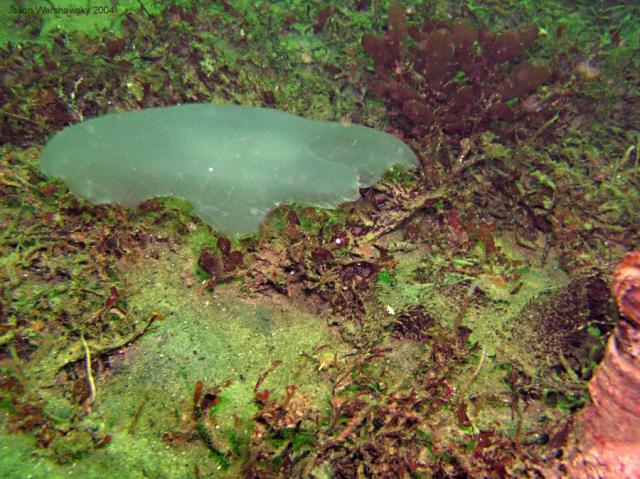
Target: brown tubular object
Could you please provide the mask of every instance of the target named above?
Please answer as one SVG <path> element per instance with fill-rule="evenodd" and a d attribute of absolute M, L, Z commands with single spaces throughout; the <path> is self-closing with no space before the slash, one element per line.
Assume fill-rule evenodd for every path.
<path fill-rule="evenodd" d="M 591 402 L 576 418 L 575 435 L 560 466 L 549 477 L 620 479 L 640 479 L 640 252 L 632 252 L 625 255 L 615 271 L 611 289 L 623 317 L 607 344 L 604 358 L 589 385 Z"/>

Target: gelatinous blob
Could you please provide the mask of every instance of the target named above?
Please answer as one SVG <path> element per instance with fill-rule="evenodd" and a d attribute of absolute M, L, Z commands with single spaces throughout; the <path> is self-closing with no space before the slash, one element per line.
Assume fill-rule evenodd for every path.
<path fill-rule="evenodd" d="M 360 187 L 374 183 L 382 172 L 393 165 L 414 166 L 417 162 L 415 155 L 406 145 L 392 135 L 362 126 L 306 119 L 273 109 L 226 105 L 191 104 L 106 115 L 67 128 L 53 137 L 41 153 L 41 169 L 46 175 L 63 179 L 73 193 L 94 203 L 120 203 L 132 207 L 151 197 L 172 196 L 188 200 L 201 219 L 228 235 L 255 231 L 268 211 L 280 204 L 299 202 L 331 208 L 342 202 L 357 199 Z"/>

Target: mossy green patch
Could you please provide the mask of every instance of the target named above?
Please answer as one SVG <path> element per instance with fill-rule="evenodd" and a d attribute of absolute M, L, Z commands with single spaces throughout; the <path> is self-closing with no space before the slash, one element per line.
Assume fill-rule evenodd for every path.
<path fill-rule="evenodd" d="M 87 0 L 61 0 L 54 2 L 45 2 L 38 0 L 25 0 L 3 7 L 0 12 L 0 45 L 19 39 L 25 41 L 37 39 L 44 41 L 59 31 L 69 32 L 74 31 L 81 31 L 93 37 L 97 36 L 101 29 L 109 29 L 119 25 L 123 16 L 127 11 L 138 10 L 140 3 L 135 0 L 119 0 L 115 2 L 108 2 L 98 3 Z M 160 8 L 152 2 L 144 2 L 147 9 L 156 13 Z"/>
<path fill-rule="evenodd" d="M 520 320 L 528 306 L 567 284 L 568 279 L 553 257 L 548 258 L 545 267 L 534 266 L 538 258 L 529 258 L 524 249 L 515 245 L 513 239 L 505 236 L 495 238 L 502 257 L 509 260 L 496 261 L 487 258 L 476 250 L 466 256 L 447 258 L 436 253 L 427 254 L 420 249 L 407 253 L 394 253 L 397 262 L 394 283 L 378 282 L 378 298 L 395 314 L 409 310 L 412 305 L 422 305 L 438 322 L 433 333 L 437 344 L 438 328 L 453 332 L 456 326 L 465 326 L 470 332 L 467 341 L 469 349 L 464 366 L 457 377 L 452 379 L 464 394 L 474 398 L 474 411 L 469 413 L 476 429 L 493 428 L 499 422 L 511 436 L 522 427 L 521 420 L 515 417 L 510 399 L 510 385 L 505 379 L 512 364 L 532 378 L 539 374 L 543 365 L 530 346 L 531 334 L 536 325 Z M 409 347 L 395 347 L 392 359 L 398 370 L 413 368 L 425 355 L 419 346 Z M 541 405 L 536 403 L 529 406 L 528 421 L 535 421 L 544 414 L 556 417 L 563 412 L 544 411 Z M 432 347 L 431 341 L 424 345 L 427 350 Z"/>
<path fill-rule="evenodd" d="M 143 315 L 152 310 L 160 311 L 165 319 L 157 322 L 141 339 L 112 356 L 110 371 L 97 375 L 97 401 L 92 407 L 92 412 L 81 421 L 77 434 L 84 434 L 83 439 L 69 435 L 61 437 L 43 455 L 64 464 L 74 464 L 72 468 L 27 458 L 32 447 L 27 439 L 16 442 L 23 448 L 11 461 L 0 459 L 0 467 L 11 473 L 2 477 L 125 477 L 181 477 L 197 463 L 201 473 L 213 477 L 235 477 L 246 453 L 253 427 L 252 417 L 258 409 L 253 402 L 254 386 L 267 366 L 275 360 L 283 361 L 282 366 L 271 373 L 263 384 L 276 397 L 282 393 L 287 385 L 294 384 L 320 410 L 331 393 L 313 364 L 308 365 L 301 353 L 309 353 L 319 346 L 332 344 L 327 353 L 341 348 L 329 331 L 325 319 L 300 312 L 282 301 L 247 297 L 237 284 L 217 288 L 213 293 L 194 287 L 188 287 L 180 273 L 191 267 L 193 255 L 185 245 L 176 253 L 164 252 L 161 259 L 141 265 L 125 276 L 128 289 L 137 292 L 128 299 L 128 314 Z M 191 420 L 194 386 L 198 380 L 203 382 L 205 392 L 217 385 L 221 386 L 218 401 L 197 424 Z M 60 427 L 66 427 L 72 408 L 55 390 L 45 398 L 48 404 L 46 411 Z M 95 450 L 87 430 L 100 437 L 110 434 L 112 438 L 108 446 Z M 161 438 L 170 435 L 194 434 L 193 439 L 170 446 Z M 212 451 L 217 451 L 218 460 L 211 460 Z M 0 445 L 7 440 L 7 436 L 1 436 Z"/>
<path fill-rule="evenodd" d="M 243 297 L 237 286 L 227 285 L 211 293 L 193 288 L 187 289 L 178 272 L 188 265 L 191 256 L 184 248 L 181 253 L 161 261 L 130 277 L 131 287 L 141 292 L 130 300 L 129 308 L 140 311 L 156 309 L 164 313 L 166 319 L 114 362 L 113 375 L 98 382 L 101 400 L 90 420 L 104 424 L 105 431 L 123 431 L 128 428 L 143 398 L 148 398 L 137 424 L 135 436 L 114 436 L 113 442 L 132 443 L 142 440 L 153 444 L 153 450 L 167 447 L 159 439 L 163 434 L 182 430 L 185 415 L 192 410 L 193 386 L 198 381 L 203 381 L 205 387 L 230 382 L 220 393 L 221 400 L 209 413 L 215 415 L 215 426 L 210 437 L 205 435 L 223 454 L 240 450 L 248 441 L 252 426 L 251 418 L 256 411 L 253 401 L 253 387 L 266 366 L 276 359 L 285 363 L 269 375 L 263 386 L 279 395 L 288 384 L 294 384 L 319 405 L 325 401 L 329 392 L 311 368 L 304 368 L 300 353 L 309 352 L 320 345 L 336 342 L 330 336 L 323 319 L 299 312 L 282 302 L 265 301 Z M 179 453 L 170 449 L 165 454 L 182 467 L 204 454 L 207 444 L 198 443 Z M 229 477 L 235 477 L 238 461 L 224 459 L 224 465 L 229 471 Z M 204 462 L 201 471 L 223 462 Z M 141 451 L 143 461 L 147 454 Z"/>

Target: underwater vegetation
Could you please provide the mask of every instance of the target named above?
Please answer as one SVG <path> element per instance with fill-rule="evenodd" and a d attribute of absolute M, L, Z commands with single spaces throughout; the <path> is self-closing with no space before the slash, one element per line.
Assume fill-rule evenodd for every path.
<path fill-rule="evenodd" d="M 111 16 L 109 28 L 44 28 L 50 17 L 27 14 L 11 17 L 20 34 L 0 46 L 0 153 L 0 473 L 3 477 L 384 478 L 475 478 L 606 477 L 612 467 L 637 476 L 637 371 L 638 252 L 640 241 L 639 105 L 637 5 L 627 2 L 492 1 L 374 2 L 242 1 L 153 3 L 144 0 Z M 68 125 L 80 129 L 102 115 L 187 103 L 212 103 L 274 108 L 308 118 L 364 125 L 395 135 L 413 149 L 420 160 L 418 168 L 393 167 L 351 201 L 330 210 L 307 204 L 279 205 L 251 235 L 229 236 L 202 222 L 188 203 L 167 196 L 145 200 L 138 208 L 89 204 L 38 168 L 45 142 Z M 153 164 L 157 156 L 150 147 L 145 160 Z"/>
<path fill-rule="evenodd" d="M 387 32 L 381 37 L 365 33 L 362 38 L 362 46 L 374 62 L 375 77 L 370 84 L 371 92 L 385 102 L 395 127 L 413 137 L 433 136 L 438 132 L 445 135 L 447 141 L 456 142 L 470 134 L 490 130 L 496 132 L 503 139 L 514 138 L 516 134 L 515 126 L 527 115 L 540 112 L 542 106 L 538 98 L 529 95 L 551 78 L 552 71 L 548 66 L 526 60 L 508 69 L 507 63 L 520 58 L 539 36 L 538 26 L 529 24 L 496 33 L 484 28 L 477 29 L 468 19 L 435 22 L 426 15 L 421 26 L 407 23 L 404 6 L 395 2 L 389 8 Z M 435 147 L 436 137 L 429 146 Z"/>

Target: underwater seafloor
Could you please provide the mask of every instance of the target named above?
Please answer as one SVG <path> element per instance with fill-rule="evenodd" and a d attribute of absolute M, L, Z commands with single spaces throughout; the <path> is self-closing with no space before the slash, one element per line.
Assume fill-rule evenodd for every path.
<path fill-rule="evenodd" d="M 632 1 L 486 0 L 413 2 L 207 1 L 16 1 L 2 3 L 0 41 L 0 422 L 0 477 L 7 478 L 368 478 L 466 478 L 557 477 L 576 414 L 589 402 L 588 384 L 619 316 L 609 291 L 613 269 L 624 253 L 640 245 L 640 7 Z M 192 215 L 190 205 L 173 198 L 150 199 L 136 209 L 90 204 L 73 196 L 62 182 L 40 173 L 39 154 L 46 140 L 66 126 L 106 113 L 194 102 L 271 107 L 315 119 L 355 122 L 387 131 L 411 146 L 421 161 L 416 169 L 393 168 L 356 200 L 329 211 L 309 205 L 278 206 L 255 234 L 227 238 Z M 87 7 L 82 15 L 54 9 Z"/>

